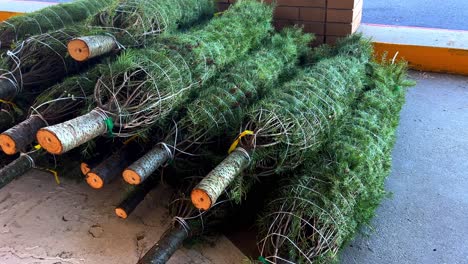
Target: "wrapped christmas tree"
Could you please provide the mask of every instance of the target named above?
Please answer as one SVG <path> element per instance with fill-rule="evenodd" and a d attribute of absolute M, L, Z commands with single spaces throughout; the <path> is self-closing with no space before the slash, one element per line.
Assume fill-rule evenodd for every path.
<path fill-rule="evenodd" d="M 404 102 L 405 86 L 411 85 L 406 79 L 406 69 L 404 64 L 382 64 L 372 63 L 371 72 L 368 76 L 366 91 L 361 95 L 341 125 L 330 131 L 327 141 L 316 156 L 309 158 L 302 168 L 281 183 L 279 190 L 272 190 L 272 199 L 260 220 L 261 228 L 259 247 L 262 258 L 269 263 L 330 263 L 336 261 L 338 252 L 354 235 L 362 224 L 368 224 L 381 200 L 385 196 L 384 181 L 391 169 L 391 153 L 395 140 L 395 132 L 399 119 L 399 113 Z"/>
<path fill-rule="evenodd" d="M 15 125 L 8 127 L 9 129 L 0 134 L 0 146 L 5 153 L 11 155 L 21 151 L 26 151 L 34 141 L 37 131 L 43 127 L 65 121 L 78 115 L 85 106 L 87 101 L 93 93 L 95 84 L 99 76 L 99 67 L 95 67 L 84 74 L 67 78 L 62 82 L 51 87 L 39 95 L 34 103 L 31 107 L 27 119 Z"/>
<path fill-rule="evenodd" d="M 161 166 L 177 156 L 186 154 L 199 155 L 200 148 L 206 148 L 207 143 L 212 142 L 226 131 L 236 130 L 241 125 L 245 108 L 264 96 L 277 85 L 282 75 L 291 75 L 296 67 L 299 57 L 309 50 L 308 45 L 312 38 L 298 29 L 286 29 L 280 34 L 276 34 L 270 39 L 264 41 L 262 49 L 251 52 L 241 60 L 229 66 L 227 71 L 223 72 L 214 80 L 206 85 L 195 100 L 186 107 L 186 115 L 180 119 L 174 129 L 165 135 L 165 140 L 157 143 L 154 148 L 124 171 L 123 175 L 125 180 L 131 184 L 140 184 L 149 176 Z"/>
<path fill-rule="evenodd" d="M 72 58 L 78 61 L 83 61 L 109 53 L 113 51 L 122 50 L 130 48 L 141 47 L 154 42 L 154 37 L 163 33 L 176 31 L 179 28 L 185 28 L 192 25 L 196 21 L 201 18 L 214 14 L 215 2 L 207 0 L 198 1 L 190 0 L 161 0 L 157 1 L 151 0 L 125 0 L 101 12 L 85 25 L 90 29 L 88 32 L 83 32 L 84 36 L 77 37 L 68 43 L 68 50 Z"/>
<path fill-rule="evenodd" d="M 143 50 L 124 52 L 115 63 L 110 64 L 106 71 L 100 78 L 95 89 L 95 108 L 87 114 L 57 125 L 44 128 L 38 131 L 37 138 L 40 144 L 49 152 L 55 154 L 62 154 L 92 139 L 110 132 L 115 136 L 126 137 L 144 133 L 158 122 L 160 122 L 189 99 L 191 91 L 199 88 L 225 66 L 239 59 L 254 47 L 258 46 L 271 30 L 272 7 L 252 0 L 239 1 L 221 16 L 214 19 L 202 29 L 184 34 L 173 35 L 162 40 L 162 44 L 154 45 Z"/>
<path fill-rule="evenodd" d="M 82 68 L 86 68 L 87 64 L 79 64 L 71 60 L 66 60 L 66 44 L 79 31 L 76 29 L 68 29 L 66 30 L 56 31 L 31 37 L 19 43 L 17 47 L 7 53 L 7 57 L 2 59 L 0 70 L 0 99 L 7 100 L 13 100 L 19 93 L 24 98 L 32 98 L 47 88 L 53 85 L 68 75 L 76 73 Z"/>
<path fill-rule="evenodd" d="M 21 41 L 30 36 L 36 35 L 63 28 L 67 26 L 73 26 L 77 23 L 84 20 L 100 11 L 107 6 L 116 1 L 114 0 L 80 0 L 51 6 L 34 12 L 15 16 L 7 20 L 0 23 L 0 51 L 10 49 L 12 44 L 17 41 Z"/>
<path fill-rule="evenodd" d="M 273 90 L 267 98 L 261 100 L 247 111 L 243 131 L 234 139 L 229 152 L 229 156 L 204 178 L 194 189 L 192 193 L 192 201 L 197 208 L 207 210 L 215 203 L 218 198 L 230 186 L 232 198 L 239 201 L 258 177 L 270 176 L 294 169 L 302 164 L 306 158 L 318 150 L 328 132 L 341 121 L 342 117 L 349 111 L 349 106 L 356 98 L 362 89 L 365 77 L 365 69 L 371 55 L 371 44 L 357 36 L 349 38 L 338 47 L 338 55 L 331 58 L 319 61 L 315 66 L 305 69 L 296 77 L 281 88 Z"/>
<path fill-rule="evenodd" d="M 16 43 L 14 48 L 8 52 L 0 67 L 0 99 L 10 100 L 20 94 L 24 97 L 32 98 L 46 89 L 60 81 L 67 76 L 86 70 L 92 65 L 99 61 L 93 60 L 87 63 L 77 62 L 68 55 L 67 44 L 72 40 L 84 34 L 93 34 L 110 35 L 115 38 L 111 33 L 112 29 L 104 27 L 91 27 L 79 24 L 73 26 L 43 34 L 32 36 L 21 42 Z M 198 1 L 194 0 L 160 1 L 151 1 L 159 4 L 153 8 L 144 8 L 140 6 L 137 10 L 131 6 L 136 2 L 132 0 L 121 1 L 118 5 L 112 5 L 92 19 L 99 20 L 99 18 L 120 21 L 120 32 L 129 32 L 140 31 L 145 37 L 155 42 L 160 34 L 173 32 L 181 22 L 185 27 L 196 22 L 208 13 L 213 12 L 213 2 L 209 0 Z M 164 30 L 143 33 L 147 27 L 161 24 L 163 20 L 166 26 Z M 127 3 L 129 3 L 128 10 L 122 7 Z M 143 5 L 145 1 L 137 2 Z M 148 20 L 153 23 L 149 25 Z M 104 47 L 98 43 L 99 47 Z"/>

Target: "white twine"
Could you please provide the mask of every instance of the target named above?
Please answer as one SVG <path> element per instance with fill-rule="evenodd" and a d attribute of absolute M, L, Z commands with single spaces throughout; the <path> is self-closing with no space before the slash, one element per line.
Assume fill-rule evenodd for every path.
<path fill-rule="evenodd" d="M 127 48 L 122 44 L 120 43 L 114 35 L 108 32 L 104 33 L 104 35 L 106 35 L 112 38 L 114 43 L 115 43 L 118 49 L 120 50 L 124 50 Z"/>
<path fill-rule="evenodd" d="M 27 158 L 30 163 L 32 168 L 36 168 L 35 162 L 29 154 L 23 153 L 21 153 L 20 156 Z"/>
<path fill-rule="evenodd" d="M 190 226 L 183 217 L 180 217 L 176 216 L 175 218 L 174 216 L 174 221 L 180 224 L 184 230 L 186 232 L 187 236 L 190 236 L 191 232 L 191 230 Z"/>

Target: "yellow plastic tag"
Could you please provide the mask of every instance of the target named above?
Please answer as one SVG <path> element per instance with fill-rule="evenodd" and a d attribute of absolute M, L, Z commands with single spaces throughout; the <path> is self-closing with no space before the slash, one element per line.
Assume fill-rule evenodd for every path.
<path fill-rule="evenodd" d="M 58 172 L 54 170 L 48 169 L 44 169 L 49 172 L 50 172 L 54 175 L 56 183 L 59 185 L 60 185 L 60 180 L 58 174 Z"/>
<path fill-rule="evenodd" d="M 38 145 L 34 146 L 34 149 L 39 150 L 42 148 L 41 145 Z"/>
<path fill-rule="evenodd" d="M 9 105 L 13 107 L 14 108 L 18 108 L 17 105 L 10 101 L 8 101 L 0 99 L 0 103 L 8 104 Z"/>
<path fill-rule="evenodd" d="M 229 149 L 228 154 L 232 153 L 237 147 L 239 143 L 242 138 L 248 135 L 254 135 L 254 132 L 250 130 L 245 130 L 240 134 L 232 144 Z"/>
<path fill-rule="evenodd" d="M 138 135 L 135 135 L 131 137 L 125 141 L 124 142 L 124 143 L 122 144 L 127 145 L 133 141 L 138 138 Z"/>

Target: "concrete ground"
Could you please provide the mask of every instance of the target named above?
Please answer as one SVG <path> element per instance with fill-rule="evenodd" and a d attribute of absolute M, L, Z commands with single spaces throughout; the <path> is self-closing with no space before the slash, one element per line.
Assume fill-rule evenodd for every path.
<path fill-rule="evenodd" d="M 114 215 L 114 208 L 125 195 L 124 183 L 116 182 L 100 190 L 94 190 L 85 184 L 63 179 L 61 185 L 57 185 L 52 174 L 37 171 L 32 171 L 0 190 L 0 264 L 134 264 L 159 238 L 171 222 L 165 207 L 170 197 L 170 190 L 162 185 L 150 193 L 142 203 L 128 219 L 122 220 Z M 213 238 L 210 244 L 196 244 L 192 247 L 179 249 L 170 260 L 169 264 L 202 264 L 217 263 L 236 264 L 243 263 L 246 258 L 226 237 Z"/>
<path fill-rule="evenodd" d="M 366 263 L 379 264 L 429 264 L 464 264 L 468 263 L 468 77 L 428 73 L 412 73 L 418 83 L 416 87 L 409 90 L 406 104 L 403 110 L 398 135 L 397 143 L 393 153 L 393 171 L 387 181 L 387 190 L 393 193 L 393 197 L 385 200 L 379 209 L 373 223 L 375 230 L 368 235 L 357 238 L 342 254 L 342 264 L 362 264 Z"/>

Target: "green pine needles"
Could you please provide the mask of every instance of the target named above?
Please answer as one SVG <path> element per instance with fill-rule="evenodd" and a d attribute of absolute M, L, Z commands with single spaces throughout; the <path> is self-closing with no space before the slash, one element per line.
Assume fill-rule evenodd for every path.
<path fill-rule="evenodd" d="M 225 71 L 220 74 L 213 81 L 208 81 L 197 95 L 197 99 L 188 105 L 181 113 L 185 115 L 177 122 L 177 126 L 169 132 L 164 131 L 165 139 L 157 144 L 154 148 L 133 164 L 123 173 L 125 180 L 132 184 L 138 184 L 148 177 L 161 166 L 177 156 L 189 153 L 199 155 L 202 149 L 206 149 L 210 142 L 227 131 L 236 131 L 241 124 L 244 114 L 244 110 L 247 106 L 252 104 L 275 86 L 283 74 L 290 74 L 295 68 L 300 56 L 304 54 L 312 36 L 303 33 L 298 29 L 286 29 L 280 34 L 276 34 L 270 39 L 264 41 L 261 49 L 251 52 L 238 61 L 227 66 Z"/>
<path fill-rule="evenodd" d="M 0 50 L 5 49 L 9 49 L 12 44 L 17 41 L 20 41 L 30 36 L 45 33 L 49 31 L 61 29 L 67 26 L 72 26 L 77 23 L 84 20 L 100 11 L 103 8 L 115 1 L 113 0 L 80 0 L 69 3 L 65 3 L 48 7 L 32 13 L 16 16 L 0 23 Z"/>
<path fill-rule="evenodd" d="M 119 2 L 117 6 L 112 6 L 96 15 L 88 24 L 88 26 L 104 29 L 104 33 L 112 33 L 120 44 L 126 47 L 143 45 L 147 43 L 146 39 L 152 36 L 167 32 L 173 32 L 180 28 L 184 28 L 192 26 L 195 21 L 200 20 L 201 17 L 205 17 L 213 14 L 215 6 L 213 0 L 176 0 L 162 0 L 158 1 L 150 0 L 127 0 Z"/>
<path fill-rule="evenodd" d="M 75 61 L 68 53 L 68 42 L 84 34 L 110 34 L 113 29 L 104 25 L 100 28 L 76 25 L 72 27 L 67 27 L 63 29 L 31 37 L 21 42 L 16 43 L 14 49 L 7 53 L 0 79 L 0 98 L 11 99 L 23 92 L 25 96 L 36 95 L 67 76 L 88 68 L 89 64 Z M 150 7 L 148 1 L 133 1 L 129 0 L 121 2 L 118 6 L 112 5 L 103 13 L 99 13 L 96 17 L 114 20 L 121 26 L 119 33 L 124 35 L 133 31 L 132 39 L 137 37 L 136 31 L 140 31 L 140 35 L 146 37 L 164 32 L 151 31 L 145 32 L 150 22 L 154 24 L 160 24 L 160 20 L 164 20 L 165 28 L 173 30 L 181 23 L 193 23 L 213 10 L 213 4 L 212 0 L 197 1 L 193 0 L 163 1 L 150 1 L 158 4 Z M 131 6 L 138 4 L 138 12 L 133 16 L 129 16 L 133 8 L 126 10 L 118 9 L 127 4 Z M 164 18 L 156 16 L 160 12 L 170 16 Z M 142 26 L 138 19 L 149 22 Z M 112 42 L 117 37 L 112 36 Z M 91 65 L 97 61 L 90 61 Z M 127 15 L 129 20 L 124 20 Z"/>
<path fill-rule="evenodd" d="M 311 68 L 306 69 L 293 80 L 284 85 L 282 89 L 275 90 L 268 98 L 251 107 L 247 119 L 246 129 L 254 132 L 254 136 L 246 139 L 239 145 L 252 152 L 252 169 L 255 169 L 257 161 L 262 163 L 262 174 L 279 173 L 296 168 L 310 153 L 314 153 L 323 142 L 324 136 L 340 121 L 342 116 L 349 110 L 349 106 L 355 99 L 362 89 L 366 64 L 370 61 L 371 52 L 370 43 L 358 37 L 353 37 L 338 47 L 338 55 L 321 61 Z M 351 46 L 357 46 L 357 50 L 351 52 Z"/>
<path fill-rule="evenodd" d="M 383 64 L 371 63 L 371 72 L 367 77 L 367 90 L 359 98 L 354 108 L 340 126 L 332 129 L 319 155 L 309 158 L 297 175 L 292 175 L 275 194 L 261 220 L 261 232 L 259 244 L 261 255 L 271 262 L 284 261 L 295 263 L 328 263 L 337 261 L 337 254 L 344 244 L 353 238 L 360 225 L 368 224 L 381 200 L 385 197 L 384 180 L 389 173 L 391 165 L 391 153 L 395 139 L 395 132 L 399 119 L 399 113 L 404 102 L 405 87 L 412 84 L 406 80 L 406 64 Z"/>
<path fill-rule="evenodd" d="M 87 114 L 57 125 L 41 129 L 38 133 L 38 140 L 41 145 L 50 152 L 56 154 L 61 154 L 104 134 L 109 133 L 114 136 L 127 137 L 145 132 L 156 123 L 164 118 L 187 100 L 192 90 L 199 87 L 212 77 L 216 75 L 222 68 L 240 58 L 251 49 L 259 45 L 272 29 L 271 23 L 272 15 L 272 7 L 253 0 L 239 2 L 233 6 L 220 17 L 215 18 L 202 29 L 184 34 L 169 36 L 162 38 L 160 43 L 150 46 L 143 50 L 130 50 L 123 53 L 116 61 L 107 67 L 98 81 L 95 90 L 95 109 Z"/>
<path fill-rule="evenodd" d="M 312 39 L 310 35 L 302 33 L 299 29 L 290 28 L 283 30 L 280 34 L 276 34 L 263 44 L 264 47 L 249 54 L 242 60 L 230 66 L 212 82 L 198 94 L 198 98 L 188 106 L 186 120 L 192 124 L 189 129 L 191 135 L 199 135 L 203 133 L 211 135 L 219 135 L 221 131 L 237 130 L 241 125 L 246 107 L 263 97 L 277 86 L 281 75 L 290 75 L 295 71 L 299 58 L 309 50 L 308 45 Z"/>
<path fill-rule="evenodd" d="M 216 74 L 223 67 L 241 57 L 254 47 L 258 46 L 272 29 L 270 24 L 272 15 L 271 7 L 254 1 L 242 1 L 235 5 L 221 16 L 213 19 L 209 24 L 202 29 L 184 34 L 169 36 L 162 39 L 163 44 L 154 45 L 143 50 L 126 52 L 118 59 L 100 79 L 96 88 L 96 98 L 97 106 L 107 114 L 112 117 L 116 124 L 117 135 L 129 136 L 146 129 L 166 116 L 188 99 L 189 91 L 199 87 Z"/>
<path fill-rule="evenodd" d="M 241 172 L 246 171 L 258 177 L 276 174 L 296 168 L 309 156 L 316 152 L 322 143 L 325 136 L 341 119 L 362 89 L 366 65 L 370 61 L 371 51 L 371 43 L 356 36 L 342 47 L 338 47 L 338 55 L 332 58 L 322 60 L 313 67 L 306 69 L 280 89 L 273 89 L 268 96 L 248 109 L 246 113 L 245 131 L 236 139 L 237 144 L 231 148 L 232 153 L 199 184 L 194 190 L 192 200 L 198 208 L 207 210 L 235 179 L 239 179 L 232 187 L 231 197 L 239 202 L 255 178 L 249 176 L 237 177 Z M 354 52 L 348 51 L 350 43 L 360 48 Z"/>
<path fill-rule="evenodd" d="M 158 1 L 150 0 L 125 0 L 109 7 L 89 20 L 86 26 L 90 29 L 89 32 L 83 31 L 83 35 L 69 43 L 68 47 L 70 54 L 75 60 L 82 61 L 103 55 L 113 51 L 134 47 L 139 47 L 149 44 L 154 43 L 154 37 L 164 33 L 174 32 L 179 28 L 186 28 L 192 26 L 194 22 L 213 14 L 215 10 L 215 2 L 211 0 L 162 0 Z"/>
<path fill-rule="evenodd" d="M 55 84 L 67 75 L 76 73 L 82 68 L 87 66 L 84 64 L 80 64 L 66 57 L 67 50 L 66 43 L 75 37 L 80 32 L 76 29 L 67 29 L 39 35 L 31 37 L 24 41 L 16 44 L 18 45 L 14 50 L 7 52 L 7 57 L 3 63 L 5 67 L 0 70 L 0 98 L 10 100 L 21 94 L 25 97 L 32 98 L 45 89 Z"/>

